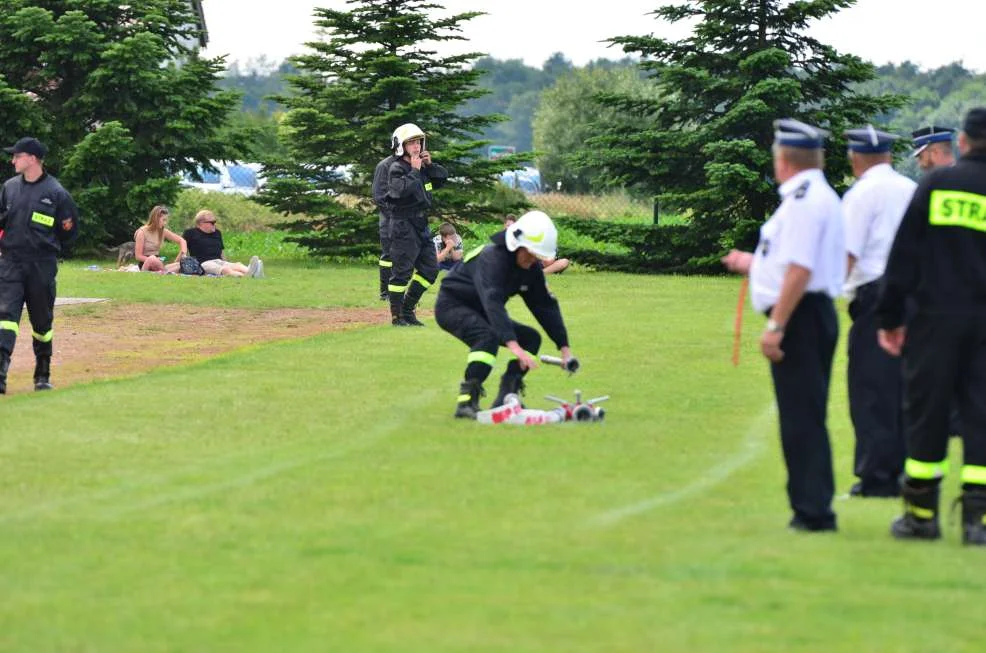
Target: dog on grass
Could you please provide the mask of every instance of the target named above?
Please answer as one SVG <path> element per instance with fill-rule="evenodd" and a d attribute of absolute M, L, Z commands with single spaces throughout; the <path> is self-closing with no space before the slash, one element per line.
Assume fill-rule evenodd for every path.
<path fill-rule="evenodd" d="M 129 241 L 115 247 L 107 248 L 109 254 L 117 253 L 117 267 L 122 267 L 132 262 L 136 264 L 135 253 L 135 241 Z"/>

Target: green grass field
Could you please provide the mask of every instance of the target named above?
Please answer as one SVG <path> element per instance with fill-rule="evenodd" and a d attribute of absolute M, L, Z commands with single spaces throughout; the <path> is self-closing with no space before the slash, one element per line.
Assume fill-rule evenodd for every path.
<path fill-rule="evenodd" d="M 528 377 L 528 404 L 547 408 L 544 393 L 611 394 L 606 423 L 525 428 L 464 424 L 451 418 L 466 349 L 433 325 L 419 330 L 375 326 L 259 346 L 130 378 L 69 387 L 52 393 L 6 397 L 0 412 L 0 652 L 330 651 L 409 652 L 732 651 L 980 651 L 982 647 L 986 556 L 958 545 L 957 523 L 938 544 L 901 544 L 886 535 L 899 504 L 881 500 L 837 502 L 841 533 L 817 535 L 790 533 L 768 369 L 755 349 L 760 320 L 748 310 L 741 367 L 730 365 L 737 280 L 576 273 L 551 279 L 584 368 L 574 378 L 544 367 Z M 109 297 L 117 301 L 253 307 L 375 306 L 376 268 L 267 260 L 269 279 L 259 282 L 90 272 L 72 261 L 60 271 L 60 295 Z M 841 340 L 830 410 L 840 492 L 851 485 L 852 435 L 845 403 L 845 339 Z M 513 300 L 514 317 L 530 319 L 520 300 Z M 945 499 L 955 497 L 957 481 L 949 478 Z"/>

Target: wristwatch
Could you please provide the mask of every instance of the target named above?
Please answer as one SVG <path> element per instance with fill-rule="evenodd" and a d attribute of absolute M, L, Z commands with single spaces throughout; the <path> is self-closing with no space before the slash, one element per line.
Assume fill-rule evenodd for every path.
<path fill-rule="evenodd" d="M 784 326 L 772 319 L 768 319 L 766 324 L 765 331 L 772 333 L 784 333 Z"/>

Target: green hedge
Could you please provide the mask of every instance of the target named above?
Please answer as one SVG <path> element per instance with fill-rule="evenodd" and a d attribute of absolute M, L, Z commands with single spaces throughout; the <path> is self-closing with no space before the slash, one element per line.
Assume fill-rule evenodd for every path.
<path fill-rule="evenodd" d="M 723 272 L 719 261 L 721 245 L 706 232 L 701 232 L 691 224 L 667 225 L 648 225 L 617 223 L 589 219 L 557 218 L 555 222 L 561 230 L 570 230 L 596 241 L 615 244 L 626 248 L 626 254 L 599 251 L 595 249 L 581 249 L 566 251 L 562 254 L 580 264 L 590 266 L 597 269 L 639 273 L 706 274 Z"/>

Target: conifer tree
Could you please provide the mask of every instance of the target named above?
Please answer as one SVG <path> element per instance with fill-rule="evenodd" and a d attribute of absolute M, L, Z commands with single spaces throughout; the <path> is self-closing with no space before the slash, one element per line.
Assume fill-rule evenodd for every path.
<path fill-rule="evenodd" d="M 222 59 L 202 59 L 197 53 L 199 30 L 188 0 L 144 0 L 130 3 L 106 0 L 4 0 L 0 5 L 0 138 L 5 145 L 29 134 L 42 139 L 51 150 L 45 165 L 73 193 L 82 214 L 81 244 L 116 243 L 132 238 L 133 230 L 155 204 L 171 203 L 179 191 L 179 173 L 193 171 L 213 159 L 232 159 L 244 152 L 247 139 L 227 130 L 219 137 L 229 114 L 237 108 L 239 94 L 219 91 L 216 83 L 225 65 Z"/>
<path fill-rule="evenodd" d="M 289 156 L 266 165 L 268 182 L 260 200 L 285 213 L 304 213 L 309 219 L 294 222 L 295 240 L 319 255 L 354 256 L 378 251 L 377 208 L 372 202 L 370 190 L 374 166 L 390 153 L 390 136 L 397 126 L 410 121 L 424 130 L 434 160 L 449 169 L 452 181 L 437 193 L 433 218 L 477 221 L 494 219 L 503 206 L 495 207 L 489 203 L 498 173 L 518 166 L 519 155 L 491 161 L 480 150 L 485 143 L 473 137 L 503 117 L 495 115 L 460 115 L 459 108 L 469 100 L 489 92 L 476 86 L 482 72 L 468 67 L 481 53 L 439 54 L 436 45 L 463 40 L 460 24 L 482 14 L 474 11 L 440 17 L 443 6 L 423 0 L 349 0 L 349 10 L 316 9 L 316 23 L 326 36 L 322 40 L 308 43 L 309 53 L 291 59 L 299 73 L 288 78 L 293 93 L 276 98 L 287 109 L 280 128 Z"/>
<path fill-rule="evenodd" d="M 827 160 L 827 177 L 838 186 L 849 176 L 842 130 L 860 125 L 904 103 L 900 95 L 870 95 L 853 90 L 853 85 L 874 78 L 874 66 L 853 55 L 842 54 L 806 34 L 809 24 L 854 4 L 854 0 L 693 0 L 681 4 L 663 6 L 652 13 L 657 19 L 673 23 L 685 20 L 697 21 L 689 37 L 677 42 L 652 36 L 620 36 L 610 41 L 641 57 L 640 65 L 660 89 L 656 99 L 611 94 L 602 101 L 636 118 L 632 126 L 621 123 L 599 125 L 599 136 L 590 140 L 580 160 L 603 167 L 607 180 L 658 196 L 663 210 L 676 210 L 692 216 L 692 238 L 704 241 L 710 260 L 731 245 L 749 247 L 756 241 L 757 229 L 778 203 L 771 165 L 772 122 L 778 118 L 796 118 L 831 131 Z"/>

